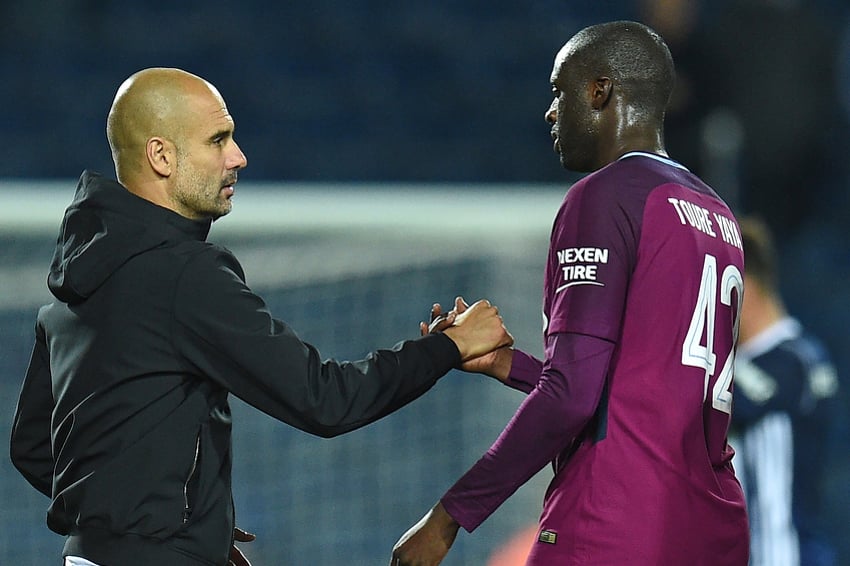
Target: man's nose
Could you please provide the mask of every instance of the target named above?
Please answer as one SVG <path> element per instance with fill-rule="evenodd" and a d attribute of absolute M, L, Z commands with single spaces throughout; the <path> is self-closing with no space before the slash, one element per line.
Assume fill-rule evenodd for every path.
<path fill-rule="evenodd" d="M 244 169 L 247 165 L 247 159 L 245 155 L 241 150 L 234 140 L 233 146 L 233 150 L 230 155 L 227 165 L 227 169 Z"/>
<path fill-rule="evenodd" d="M 546 112 L 544 116 L 545 121 L 550 124 L 554 124 L 557 118 L 557 105 L 558 99 L 555 97 Z"/>

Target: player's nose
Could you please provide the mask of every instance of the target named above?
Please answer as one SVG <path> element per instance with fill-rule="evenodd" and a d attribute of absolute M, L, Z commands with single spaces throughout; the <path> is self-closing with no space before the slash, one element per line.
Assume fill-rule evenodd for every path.
<path fill-rule="evenodd" d="M 554 98 L 549 107 L 545 113 L 544 118 L 546 122 L 550 124 L 554 124 L 557 118 L 557 105 L 558 99 Z"/>

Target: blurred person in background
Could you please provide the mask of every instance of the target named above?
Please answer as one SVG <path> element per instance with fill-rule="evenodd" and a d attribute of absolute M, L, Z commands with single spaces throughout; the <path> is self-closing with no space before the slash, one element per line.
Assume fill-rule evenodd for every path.
<path fill-rule="evenodd" d="M 494 347 L 512 343 L 495 308 L 480 300 L 443 335 L 429 335 L 378 351 L 357 362 L 323 361 L 316 348 L 302 341 L 286 323 L 273 317 L 262 298 L 250 290 L 238 260 L 226 249 L 205 241 L 212 222 L 230 212 L 238 174 L 248 162 L 234 139 L 235 124 L 218 90 L 206 80 L 178 69 L 152 68 L 133 74 L 118 89 L 106 122 L 118 183 L 91 171 L 83 172 L 72 204 L 66 210 L 47 282 L 56 300 L 38 311 L 35 343 L 15 413 L 11 439 L 11 459 L 19 471 L 39 491 L 52 499 L 47 512 L 48 528 L 67 537 L 63 553 L 66 566 L 247 566 L 248 560 L 234 544 L 254 537 L 236 528 L 231 485 L 232 460 L 229 393 L 273 417 L 309 433 L 328 438 L 362 427 L 404 406 L 430 389 L 449 369 Z"/>
<path fill-rule="evenodd" d="M 394 546 L 390 566 L 433 566 L 445 558 L 461 526 L 471 533 L 522 485 L 551 462 L 554 471 L 527 564 L 537 566 L 594 564 L 744 566 L 748 558 L 748 527 L 744 496 L 733 469 L 727 435 L 731 414 L 732 366 L 743 287 L 743 254 L 735 218 L 724 201 L 704 182 L 668 155 L 663 138 L 664 115 L 674 83 L 674 62 L 665 41 L 652 29 L 635 22 L 618 21 L 592 26 L 576 33 L 557 54 L 550 78 L 554 99 L 545 115 L 562 165 L 570 171 L 592 172 L 570 188 L 554 221 L 545 273 L 543 297 L 545 361 L 506 347 L 465 363 L 463 369 L 488 375 L 529 394 L 491 448 Z M 467 307 L 459 300 L 445 322 Z M 440 330 L 440 316 L 425 331 Z"/>
<path fill-rule="evenodd" d="M 716 43 L 729 39 L 709 31 L 707 21 L 712 21 L 710 13 L 725 10 L 725 4 L 707 6 L 699 0 L 640 0 L 637 4 L 639 19 L 660 33 L 676 57 L 676 82 L 665 117 L 665 142 L 672 148 L 677 159 L 715 188 L 733 210 L 739 210 L 741 198 L 740 192 L 741 158 L 744 134 L 741 119 L 736 112 L 729 107 L 728 92 L 718 87 L 718 76 L 724 68 L 719 60 Z"/>
<path fill-rule="evenodd" d="M 836 62 L 844 64 L 839 52 L 839 36 L 844 16 L 827 0 L 729 0 L 715 3 L 696 0 L 640 0 L 636 3 L 639 19 L 663 35 L 677 58 L 677 81 L 665 121 L 665 138 L 677 157 L 718 190 L 734 210 L 759 212 L 777 237 L 787 242 L 820 212 L 829 209 L 833 198 L 842 198 L 835 184 L 847 181 L 837 146 L 846 140 L 847 124 L 841 120 L 841 105 L 834 102 L 847 96 L 838 86 Z"/>
<path fill-rule="evenodd" d="M 739 346 L 736 359 L 733 422 L 736 470 L 744 488 L 750 517 L 752 566 L 834 566 L 837 562 L 834 543 L 829 540 L 824 507 L 825 472 L 831 463 L 830 451 L 841 434 L 839 383 L 835 369 L 823 344 L 788 314 L 779 291 L 777 255 L 769 228 L 762 220 L 752 217 L 741 220 L 740 225 L 745 254 L 745 294 L 740 324 Z"/>
<path fill-rule="evenodd" d="M 840 120 L 841 107 L 836 102 L 836 60 L 840 19 L 822 3 L 798 0 L 729 0 L 712 4 L 700 25 L 704 74 L 700 87 L 707 92 L 702 96 L 709 112 L 721 112 L 727 117 L 712 127 L 726 131 L 726 138 L 741 138 L 734 142 L 740 195 L 740 211 L 760 214 L 778 240 L 787 242 L 828 203 L 829 191 L 838 168 L 832 157 L 839 131 L 847 128 Z M 715 140 L 707 139 L 702 141 L 708 151 Z M 728 190 L 718 182 L 718 190 Z M 711 138 L 710 130 L 702 134 Z"/>

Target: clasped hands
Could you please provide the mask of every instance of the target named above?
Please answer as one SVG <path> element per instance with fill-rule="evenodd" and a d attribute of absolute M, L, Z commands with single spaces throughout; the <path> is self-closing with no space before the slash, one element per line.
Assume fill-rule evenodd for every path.
<path fill-rule="evenodd" d="M 469 306 L 462 297 L 456 297 L 453 310 L 444 313 L 440 304 L 433 304 L 429 323 L 419 323 L 422 335 L 442 331 L 455 343 L 460 353 L 462 362 L 461 369 L 471 372 L 483 373 L 506 381 L 509 372 L 512 355 L 513 338 L 505 327 L 497 309 L 486 300 L 480 300 Z M 439 503 L 424 518 L 401 537 L 393 549 L 392 565 L 436 565 L 444 558 L 454 540 L 459 526 Z M 236 546 L 235 542 L 249 542 L 254 540 L 255 536 L 236 527 L 228 566 L 250 566 L 249 561 Z"/>
<path fill-rule="evenodd" d="M 429 323 L 420 323 L 421 335 L 442 331 L 457 344 L 462 359 L 461 370 L 482 373 L 506 381 L 510 371 L 513 353 L 513 337 L 506 329 L 496 307 L 484 299 L 469 306 L 462 297 L 457 297 L 452 310 L 444 313 L 440 304 L 433 304 Z M 390 566 L 435 566 L 440 564 L 454 542 L 460 526 L 443 507 L 441 503 L 437 503 L 421 520 L 407 531 L 394 545 Z"/>
<path fill-rule="evenodd" d="M 507 381 L 512 360 L 514 339 L 505 327 L 497 309 L 486 300 L 480 300 L 469 306 L 462 297 L 456 297 L 453 310 L 444 312 L 440 304 L 435 302 L 431 310 L 429 323 L 420 322 L 421 335 L 438 332 L 443 332 L 455 342 L 461 354 L 462 363 L 460 368 L 465 371 L 485 374 L 503 381 Z"/>

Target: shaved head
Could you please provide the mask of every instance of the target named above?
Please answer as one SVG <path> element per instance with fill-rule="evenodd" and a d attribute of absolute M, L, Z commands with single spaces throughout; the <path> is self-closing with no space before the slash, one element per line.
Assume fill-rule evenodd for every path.
<path fill-rule="evenodd" d="M 138 72 L 131 76 L 119 87 L 108 115 L 107 124 L 107 136 L 119 180 L 132 177 L 139 173 L 144 163 L 145 145 L 151 137 L 161 137 L 179 146 L 184 138 L 187 128 L 192 126 L 189 100 L 197 96 L 212 96 L 220 100 L 221 96 L 212 84 L 197 76 L 179 69 L 169 68 L 150 68 Z"/>
<path fill-rule="evenodd" d="M 220 93 L 211 83 L 189 72 L 172 68 L 150 68 L 135 73 L 122 83 L 117 92 L 107 118 L 107 133 L 118 181 L 132 193 L 189 218 L 217 218 L 229 213 L 238 171 L 247 165 L 247 160 L 234 139 L 235 124 Z"/>
<path fill-rule="evenodd" d="M 553 89 L 554 99 L 545 115 L 547 122 L 552 125 L 551 133 L 562 164 L 568 169 L 581 172 L 594 171 L 630 151 L 644 151 L 666 155 L 663 140 L 663 126 L 666 109 L 674 84 L 674 67 L 670 52 L 662 38 L 650 28 L 637 22 L 619 21 L 590 26 L 576 33 L 557 53 L 550 79 Z"/>
<path fill-rule="evenodd" d="M 569 60 L 579 78 L 587 80 L 605 74 L 616 81 L 623 94 L 632 105 L 654 119 L 662 119 L 674 85 L 674 65 L 669 49 L 663 40 L 654 30 L 640 23 L 627 21 L 618 21 L 591 26 L 580 31 L 564 46 L 558 55 L 559 69 Z"/>

